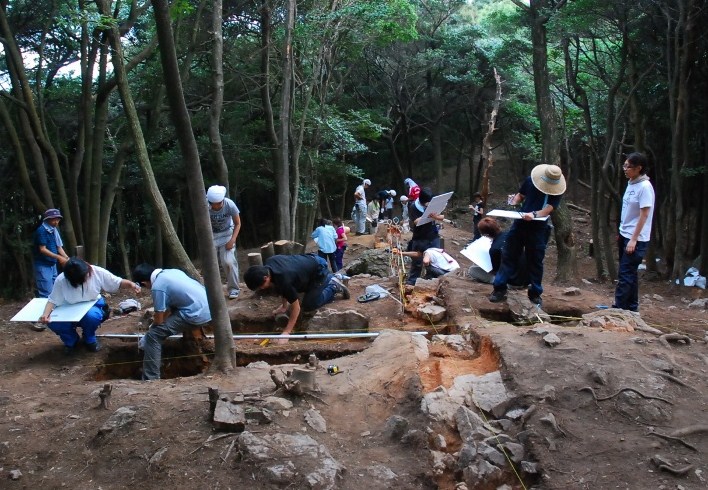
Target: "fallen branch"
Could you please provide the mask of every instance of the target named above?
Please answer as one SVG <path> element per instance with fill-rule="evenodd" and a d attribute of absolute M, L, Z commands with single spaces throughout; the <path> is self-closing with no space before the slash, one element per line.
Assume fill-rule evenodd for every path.
<path fill-rule="evenodd" d="M 595 393 L 594 389 L 588 386 L 580 389 L 577 391 L 588 391 L 592 394 L 593 398 L 597 401 L 605 401 L 613 398 L 625 391 L 631 391 L 637 394 L 646 399 L 650 399 L 662 401 L 670 405 L 673 405 L 673 403 L 663 398 L 646 395 L 639 391 L 633 388 L 629 387 L 624 387 L 620 388 L 617 392 L 612 395 L 607 396 L 603 397 L 598 397 Z"/>
<path fill-rule="evenodd" d="M 648 435 L 653 435 L 657 437 L 665 439 L 670 441 L 677 442 L 694 451 L 699 452 L 697 448 L 690 444 L 677 437 L 672 436 L 652 431 L 648 431 Z"/>
<path fill-rule="evenodd" d="M 567 207 L 571 209 L 575 209 L 575 210 L 583 212 L 587 214 L 591 214 L 591 211 L 581 207 L 572 203 L 567 203 Z"/>
<path fill-rule="evenodd" d="M 222 433 L 224 434 L 214 435 L 216 436 L 211 436 L 199 446 L 188 454 L 193 454 L 204 447 L 211 442 L 227 437 L 240 435 L 240 433 Z"/>

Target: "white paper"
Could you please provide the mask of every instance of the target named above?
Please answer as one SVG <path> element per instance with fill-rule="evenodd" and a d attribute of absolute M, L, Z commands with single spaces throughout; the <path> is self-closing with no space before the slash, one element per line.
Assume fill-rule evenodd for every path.
<path fill-rule="evenodd" d="M 81 320 L 84 316 L 96 302 L 96 300 L 71 304 L 67 304 L 56 307 L 50 315 L 50 321 L 77 322 Z M 48 300 L 47 298 L 34 298 L 13 317 L 10 321 L 37 322 L 41 318 Z"/>
<path fill-rule="evenodd" d="M 444 210 L 453 192 L 450 192 L 433 197 L 421 217 L 418 221 L 416 227 L 434 220 L 428 216 L 431 214 L 441 214 Z"/>
<path fill-rule="evenodd" d="M 488 237 L 481 237 L 460 251 L 460 253 L 480 267 L 486 272 L 490 272 L 492 269 L 492 264 L 489 252 L 493 241 Z"/>
<path fill-rule="evenodd" d="M 487 213 L 487 216 L 497 217 L 501 217 L 513 219 L 522 219 L 522 213 L 518 211 L 506 210 L 495 209 Z M 543 217 L 537 217 L 532 220 L 539 221 L 545 221 L 548 219 L 548 215 Z"/>

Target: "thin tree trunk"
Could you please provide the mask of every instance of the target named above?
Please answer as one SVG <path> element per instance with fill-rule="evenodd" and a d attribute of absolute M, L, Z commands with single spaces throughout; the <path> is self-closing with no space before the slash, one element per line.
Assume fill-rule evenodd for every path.
<path fill-rule="evenodd" d="M 163 232 L 178 267 L 183 269 L 186 273 L 195 278 L 200 278 L 199 274 L 186 253 L 178 238 L 168 212 L 166 204 L 159 190 L 150 162 L 138 115 L 131 94 L 126 75 L 118 29 L 114 25 L 110 39 L 113 50 L 113 64 L 119 91 L 132 136 L 135 144 L 137 160 L 144 180 L 145 193 L 154 209 L 159 226 L 163 228 Z M 99 0 L 99 5 L 104 15 L 109 15 L 108 6 Z"/>
<path fill-rule="evenodd" d="M 184 98 L 173 38 L 168 5 L 166 0 L 152 0 L 157 32 L 160 45 L 160 53 L 165 80 L 171 80 L 167 87 L 167 98 L 169 102 L 179 144 L 184 161 L 190 200 L 198 242 L 215 336 L 215 354 L 213 368 L 226 373 L 236 366 L 235 347 L 228 313 L 222 289 L 219 266 L 213 241 L 207 203 L 204 197 L 204 183 L 196 140 L 192 131 L 191 122 Z"/>
<path fill-rule="evenodd" d="M 213 41 L 211 54 L 212 76 L 213 91 L 210 112 L 209 134 L 211 146 L 211 153 L 218 181 L 230 190 L 228 167 L 223 154 L 223 148 L 220 129 L 221 114 L 223 109 L 224 89 L 223 54 L 222 12 L 223 8 L 222 0 L 214 0 L 212 14 L 212 32 Z M 229 195 L 235 195 L 231 191 Z"/>

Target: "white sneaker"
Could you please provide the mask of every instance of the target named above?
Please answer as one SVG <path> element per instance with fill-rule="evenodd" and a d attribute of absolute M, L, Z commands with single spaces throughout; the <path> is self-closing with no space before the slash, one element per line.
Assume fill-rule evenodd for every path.
<path fill-rule="evenodd" d="M 238 291 L 240 290 L 232 289 L 229 294 L 228 297 L 230 299 L 234 299 L 238 298 L 240 292 Z"/>

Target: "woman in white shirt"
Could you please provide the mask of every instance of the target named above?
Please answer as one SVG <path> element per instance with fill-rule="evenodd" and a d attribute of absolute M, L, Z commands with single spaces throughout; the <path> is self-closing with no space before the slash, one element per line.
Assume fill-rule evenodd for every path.
<path fill-rule="evenodd" d="M 71 257 L 64 266 L 64 272 L 57 277 L 40 321 L 48 325 L 50 329 L 58 335 L 64 344 L 64 353 L 71 356 L 75 351 L 80 339 L 76 329 L 80 327 L 82 331 L 83 342 L 89 352 L 96 352 L 101 349 L 95 334 L 100 324 L 108 318 L 109 309 L 100 292 L 116 293 L 120 288 L 134 290 L 136 294 L 140 292 L 140 287 L 131 281 L 118 277 L 101 267 L 90 264 L 76 257 Z M 79 322 L 64 322 L 50 321 L 50 315 L 56 307 L 67 304 L 74 304 L 89 301 L 95 302 Z"/>

